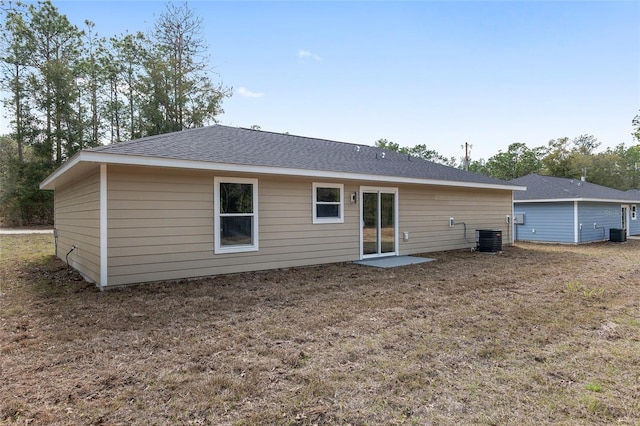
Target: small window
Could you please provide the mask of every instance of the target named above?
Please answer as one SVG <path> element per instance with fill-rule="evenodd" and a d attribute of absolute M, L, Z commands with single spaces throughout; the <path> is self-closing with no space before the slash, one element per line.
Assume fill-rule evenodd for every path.
<path fill-rule="evenodd" d="M 215 245 L 215 253 L 228 253 L 258 250 L 258 216 L 257 212 L 258 200 L 257 179 L 229 178 L 221 178 L 215 177 L 214 183 Z"/>
<path fill-rule="evenodd" d="M 637 204 L 636 206 L 635 204 L 631 206 L 631 219 L 633 220 L 637 220 Z"/>
<path fill-rule="evenodd" d="M 313 224 L 324 223 L 344 223 L 344 189 L 342 184 L 313 183 Z"/>

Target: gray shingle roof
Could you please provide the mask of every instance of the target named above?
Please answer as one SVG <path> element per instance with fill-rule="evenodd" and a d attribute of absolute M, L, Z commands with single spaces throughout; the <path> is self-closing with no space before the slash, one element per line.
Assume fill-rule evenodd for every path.
<path fill-rule="evenodd" d="M 527 191 L 519 191 L 514 193 L 514 201 L 567 199 L 572 200 L 582 199 L 622 201 L 627 200 L 631 201 L 635 199 L 630 193 L 595 184 L 579 180 L 546 176 L 535 174 L 532 174 L 510 181 L 513 185 L 522 185 L 527 187 Z"/>
<path fill-rule="evenodd" d="M 395 152 L 373 147 L 313 138 L 218 125 L 206 127 L 186 130 L 179 132 L 147 137 L 122 143 L 92 148 L 89 152 L 170 159 L 187 160 L 229 164 L 351 173 L 360 174 L 483 184 L 514 186 L 508 182 L 450 167 Z"/>
<path fill-rule="evenodd" d="M 640 201 L 640 190 L 636 189 L 631 189 L 627 191 L 626 191 L 634 200 L 639 201 Z"/>

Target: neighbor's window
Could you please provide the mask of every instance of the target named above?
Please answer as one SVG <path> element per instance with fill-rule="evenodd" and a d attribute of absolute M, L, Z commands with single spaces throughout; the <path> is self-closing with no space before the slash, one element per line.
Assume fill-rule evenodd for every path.
<path fill-rule="evenodd" d="M 215 241 L 215 253 L 225 253 L 251 251 L 258 251 L 258 198 L 257 179 L 233 178 L 223 178 L 215 177 L 214 183 Z"/>
<path fill-rule="evenodd" d="M 632 205 L 631 208 L 631 216 L 632 220 L 637 220 L 637 205 Z"/>
<path fill-rule="evenodd" d="M 343 215 L 344 211 L 344 186 L 341 184 L 313 183 L 313 223 L 344 223 Z"/>

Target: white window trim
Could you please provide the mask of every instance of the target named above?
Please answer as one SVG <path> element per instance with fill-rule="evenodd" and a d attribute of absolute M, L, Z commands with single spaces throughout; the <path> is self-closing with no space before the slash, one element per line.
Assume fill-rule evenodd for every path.
<path fill-rule="evenodd" d="M 259 248 L 258 239 L 259 234 L 258 229 L 258 179 L 252 178 L 222 177 L 214 177 L 214 254 L 220 254 L 258 251 Z M 220 241 L 220 183 L 252 184 L 253 193 L 252 195 L 253 209 L 252 218 L 253 216 L 252 238 L 253 244 L 248 244 L 232 246 L 221 246 Z"/>
<path fill-rule="evenodd" d="M 344 223 L 344 185 L 342 184 L 331 183 L 313 182 L 312 187 L 312 203 L 313 213 L 312 211 L 313 219 L 312 224 L 335 223 Z M 334 203 L 317 203 L 317 188 L 336 188 L 340 190 L 339 213 L 339 218 L 317 218 L 317 204 L 336 204 Z"/>
<path fill-rule="evenodd" d="M 637 206 L 638 205 L 635 204 L 631 205 L 631 220 L 637 220 Z"/>

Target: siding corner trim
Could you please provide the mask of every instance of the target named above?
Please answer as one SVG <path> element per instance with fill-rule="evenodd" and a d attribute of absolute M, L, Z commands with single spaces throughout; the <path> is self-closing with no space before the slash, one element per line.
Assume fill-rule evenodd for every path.
<path fill-rule="evenodd" d="M 573 210 L 574 216 L 573 214 L 574 234 L 574 243 L 577 244 L 581 242 L 580 239 L 579 218 L 579 209 L 578 202 L 577 200 L 573 202 Z"/>
<path fill-rule="evenodd" d="M 108 263 L 107 265 L 108 255 L 107 251 L 108 249 L 107 214 L 107 164 L 100 164 L 100 190 L 99 207 L 100 211 L 99 215 L 100 219 L 100 282 L 98 283 L 101 290 L 105 288 L 108 284 Z"/>

